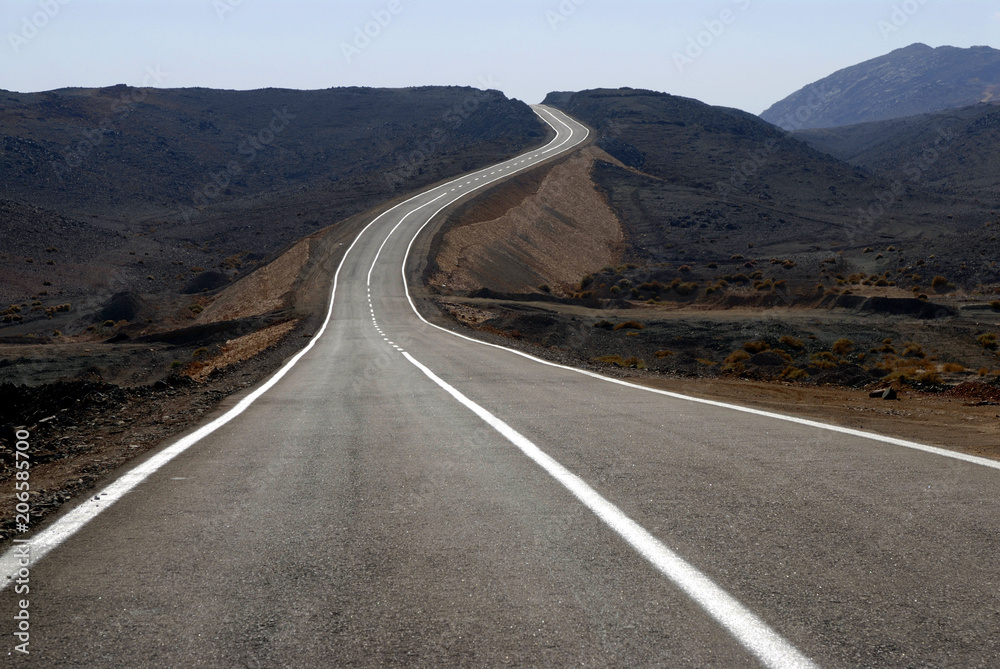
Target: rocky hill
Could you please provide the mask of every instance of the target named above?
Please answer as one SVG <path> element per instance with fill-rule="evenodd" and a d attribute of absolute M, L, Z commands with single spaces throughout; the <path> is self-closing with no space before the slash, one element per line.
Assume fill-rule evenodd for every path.
<path fill-rule="evenodd" d="M 836 275 L 901 273 L 915 257 L 935 255 L 941 274 L 960 275 L 967 235 L 990 218 L 980 205 L 949 195 L 925 191 L 920 184 L 905 183 L 897 193 L 892 182 L 819 152 L 751 114 L 660 93 L 625 89 L 589 91 L 568 95 L 554 95 L 548 100 L 595 128 L 598 145 L 625 167 L 599 161 L 592 172 L 595 183 L 602 189 L 625 228 L 626 261 L 639 266 L 630 281 L 648 282 L 648 268 L 658 265 L 656 281 L 714 282 L 723 276 L 760 274 L 760 281 L 781 282 L 785 291 L 813 291 L 818 283 L 834 288 Z M 834 258 L 840 271 L 827 273 L 825 261 Z M 878 247 L 894 247 L 890 254 L 865 253 Z M 964 281 L 982 281 L 970 273 Z M 688 266 L 690 273 L 678 272 L 678 266 Z M 891 206 L 881 203 L 891 193 Z"/>
<path fill-rule="evenodd" d="M 454 87 L 388 90 L 366 89 L 224 91 L 201 89 L 162 90 L 115 87 L 102 89 L 69 89 L 37 94 L 0 93 L 0 300 L 4 304 L 32 301 L 81 304 L 122 292 L 150 295 L 188 293 L 217 288 L 309 234 L 404 193 L 503 158 L 543 141 L 548 131 L 528 106 L 496 92 Z"/>
<path fill-rule="evenodd" d="M 1000 51 L 982 45 L 966 49 L 947 46 L 934 48 L 918 43 L 839 71 L 796 92 L 766 110 L 760 117 L 774 124 L 789 129 L 822 128 L 885 120 L 963 107 L 1000 98 Z"/>
<path fill-rule="evenodd" d="M 995 158 L 1000 143 L 1000 106 L 994 103 L 985 103 L 964 108 L 892 120 L 832 128 L 806 130 L 794 133 L 794 137 L 821 151 L 888 179 L 901 179 L 933 188 L 985 199 L 993 206 L 1000 204 L 1000 165 Z"/>

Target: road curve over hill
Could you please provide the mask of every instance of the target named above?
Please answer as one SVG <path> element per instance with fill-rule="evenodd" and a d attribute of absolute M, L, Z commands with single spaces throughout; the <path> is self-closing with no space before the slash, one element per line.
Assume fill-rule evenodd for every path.
<path fill-rule="evenodd" d="M 0 596 L 5 666 L 157 667 L 500 666 L 713 666 L 717 667 L 996 666 L 1000 651 L 1000 470 L 980 461 L 802 421 L 659 393 L 557 366 L 451 334 L 423 321 L 412 308 L 401 271 L 415 235 L 438 210 L 471 190 L 569 150 L 586 139 L 586 129 L 558 112 L 536 109 L 559 132 L 552 145 L 420 194 L 380 216 L 358 237 L 338 272 L 328 324 L 289 365 L 230 411 L 159 452 L 30 539 L 30 594 L 15 594 L 18 547 L 0 559 L 0 573 L 8 585 Z M 16 652 L 15 620 L 28 599 L 30 656 Z"/>

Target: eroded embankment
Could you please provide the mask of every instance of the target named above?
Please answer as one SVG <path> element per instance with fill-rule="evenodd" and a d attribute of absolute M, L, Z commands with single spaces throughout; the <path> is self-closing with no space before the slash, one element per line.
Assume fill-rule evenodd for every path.
<path fill-rule="evenodd" d="M 514 180 L 474 205 L 456 213 L 440 240 L 427 277 L 429 284 L 446 292 L 471 292 L 484 288 L 501 293 L 561 292 L 579 281 L 581 276 L 605 266 L 619 263 L 624 250 L 624 238 L 620 223 L 591 179 L 591 171 L 596 160 L 617 162 L 598 148 L 588 147 L 546 170 Z"/>

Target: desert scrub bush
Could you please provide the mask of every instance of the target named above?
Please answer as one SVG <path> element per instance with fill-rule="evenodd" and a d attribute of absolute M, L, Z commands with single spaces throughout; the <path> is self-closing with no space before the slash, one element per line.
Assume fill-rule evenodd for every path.
<path fill-rule="evenodd" d="M 881 347 L 874 347 L 870 349 L 869 353 L 897 354 L 897 350 L 892 345 L 893 339 L 885 339 Z"/>
<path fill-rule="evenodd" d="M 710 359 L 704 358 L 697 358 L 696 361 L 698 364 L 709 367 L 715 367 L 720 364 Z"/>
<path fill-rule="evenodd" d="M 788 380 L 800 380 L 809 377 L 808 373 L 804 370 L 794 366 L 788 366 L 782 371 L 781 378 Z"/>
<path fill-rule="evenodd" d="M 246 254 L 235 254 L 224 259 L 219 265 L 224 269 L 228 269 L 232 270 L 241 268 L 243 265 L 243 256 Z"/>
<path fill-rule="evenodd" d="M 763 292 L 771 290 L 773 286 L 772 280 L 768 279 L 769 280 L 759 281 L 754 284 L 755 290 Z"/>
<path fill-rule="evenodd" d="M 985 333 L 977 338 L 978 343 L 988 350 L 996 350 L 998 347 L 998 336 L 994 333 Z"/>
<path fill-rule="evenodd" d="M 195 304 L 188 305 L 187 309 L 193 314 L 196 315 L 201 314 L 204 309 L 201 304 L 193 303 Z"/>
<path fill-rule="evenodd" d="M 746 274 L 740 273 L 733 276 L 731 280 L 733 284 L 734 283 L 742 284 L 744 285 L 750 283 L 750 278 Z"/>
<path fill-rule="evenodd" d="M 673 351 L 669 350 L 660 350 L 653 353 L 657 359 L 662 359 L 676 355 Z"/>
<path fill-rule="evenodd" d="M 685 273 L 689 273 L 693 271 L 691 266 L 687 265 L 683 265 L 678 268 L 678 272 Z"/>
<path fill-rule="evenodd" d="M 942 367 L 942 371 L 946 373 L 961 373 L 966 371 L 966 367 L 964 365 L 957 363 L 945 363 Z"/>
<path fill-rule="evenodd" d="M 915 382 L 925 385 L 943 385 L 943 379 L 937 372 L 926 370 L 922 370 L 917 372 L 913 378 Z"/>
<path fill-rule="evenodd" d="M 727 365 L 733 365 L 747 361 L 752 357 L 750 353 L 742 349 L 738 349 L 725 358 L 724 363 Z"/>
<path fill-rule="evenodd" d="M 805 344 L 801 340 L 791 336 L 785 335 L 780 338 L 779 343 L 793 350 L 800 351 L 805 348 Z"/>
<path fill-rule="evenodd" d="M 796 262 L 792 260 L 786 260 L 786 261 L 782 263 L 782 267 L 787 270 L 793 268 L 797 266 Z"/>
<path fill-rule="evenodd" d="M 693 294 L 697 291 L 699 287 L 697 283 L 688 282 L 678 284 L 675 288 L 675 292 L 679 295 L 685 297 L 689 296 Z"/>
<path fill-rule="evenodd" d="M 116 323 L 112 320 L 107 320 L 103 322 L 102 327 L 109 328 L 113 328 L 115 324 Z"/>
<path fill-rule="evenodd" d="M 854 344 L 850 339 L 842 338 L 834 342 L 831 350 L 834 354 L 842 356 L 846 355 L 853 350 Z"/>
<path fill-rule="evenodd" d="M 831 352 L 820 352 L 811 356 L 811 364 L 816 367 L 823 370 L 832 369 L 837 367 L 839 363 L 839 359 Z"/>
<path fill-rule="evenodd" d="M 644 361 L 640 358 L 634 356 L 628 358 L 624 360 L 623 365 L 624 367 L 638 369 L 646 369 L 646 365 Z"/>
<path fill-rule="evenodd" d="M 945 292 L 955 287 L 954 284 L 949 283 L 945 277 L 938 275 L 932 279 L 931 285 L 934 290 L 939 293 Z"/>
<path fill-rule="evenodd" d="M 619 367 L 624 366 L 624 359 L 619 355 L 607 355 L 595 358 L 594 361 L 599 362 L 605 364 L 614 365 Z"/>
<path fill-rule="evenodd" d="M 617 295 L 621 293 L 621 289 L 620 287 L 616 285 L 617 286 L 612 286 L 610 289 L 610 293 L 613 295 Z M 550 290 L 542 290 L 542 292 L 550 292 Z"/>
<path fill-rule="evenodd" d="M 594 328 L 611 330 L 614 326 L 614 324 L 607 320 L 602 320 L 595 322 L 593 326 Z"/>
<path fill-rule="evenodd" d="M 926 354 L 920 345 L 914 342 L 908 342 L 904 344 L 903 357 L 910 358 L 925 358 Z"/>
<path fill-rule="evenodd" d="M 581 280 L 579 284 L 579 288 L 581 291 L 586 289 L 592 284 L 594 280 L 593 276 L 588 274 L 584 276 Z"/>
<path fill-rule="evenodd" d="M 753 341 L 744 343 L 742 347 L 743 350 L 752 355 L 766 351 L 771 348 L 769 343 L 760 339 L 759 341 Z"/>
<path fill-rule="evenodd" d="M 633 321 L 628 321 L 617 324 L 613 328 L 615 331 L 627 329 L 636 330 L 641 330 L 645 329 L 645 325 L 636 321 L 632 320 Z"/>

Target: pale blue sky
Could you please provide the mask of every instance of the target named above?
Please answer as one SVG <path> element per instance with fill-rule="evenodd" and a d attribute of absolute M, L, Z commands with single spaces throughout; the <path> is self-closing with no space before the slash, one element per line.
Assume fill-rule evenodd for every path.
<path fill-rule="evenodd" d="M 38 91 L 70 86 L 92 87 L 117 84 L 244 89 L 272 87 L 311 89 L 344 86 L 489 85 L 527 102 L 539 102 L 548 91 L 627 86 L 657 90 L 758 113 L 797 89 L 837 70 L 912 43 L 1000 46 L 1000 4 L 993 0 L 456 0 L 360 0 L 340 3 L 315 0 L 4 0 L 0 9 L 0 90 Z M 345 50 L 367 24 L 376 37 Z M 379 12 L 385 27 L 373 23 Z"/>

